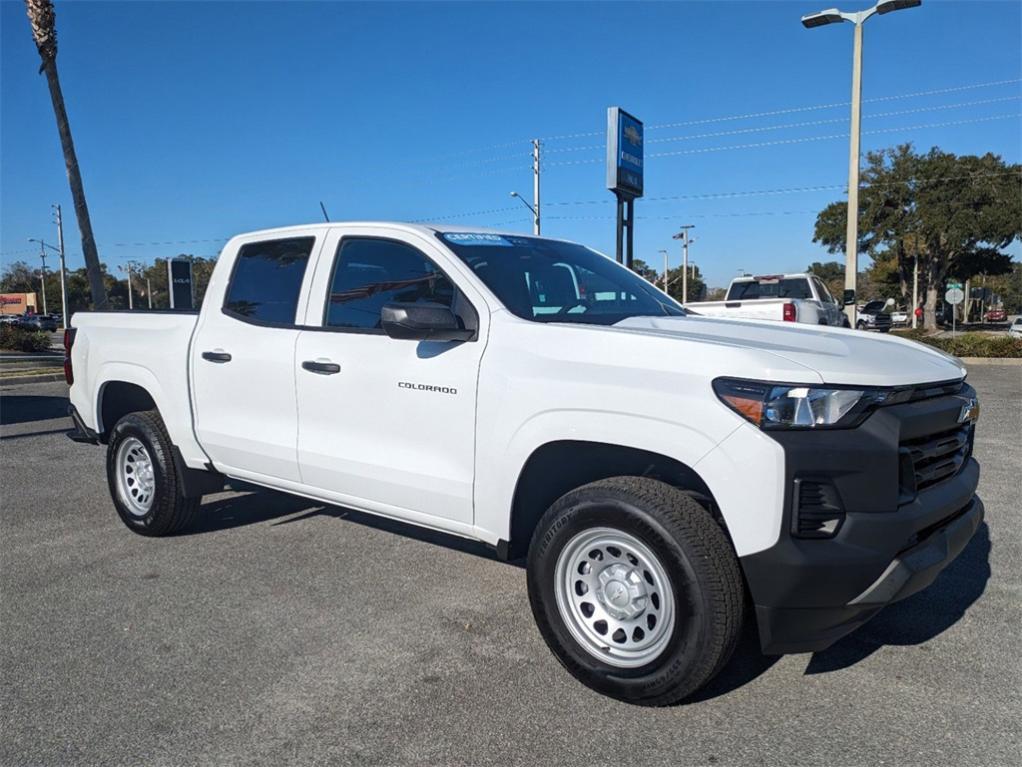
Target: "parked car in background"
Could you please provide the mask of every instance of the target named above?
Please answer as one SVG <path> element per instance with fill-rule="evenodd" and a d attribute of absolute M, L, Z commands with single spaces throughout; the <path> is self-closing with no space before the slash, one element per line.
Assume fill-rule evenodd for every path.
<path fill-rule="evenodd" d="M 32 314 L 34 315 L 24 315 L 19 318 L 18 322 L 18 326 L 28 330 L 34 330 L 48 332 L 54 332 L 58 329 L 58 324 L 51 315 Z"/>
<path fill-rule="evenodd" d="M 991 323 L 1002 323 L 1007 322 L 1008 318 L 1006 310 L 1002 307 L 998 307 L 996 308 L 991 308 L 986 311 L 983 317 L 984 322 Z"/>
<path fill-rule="evenodd" d="M 849 326 L 841 304 L 829 292 L 825 284 L 812 273 L 737 277 L 731 282 L 724 301 L 701 302 L 685 304 L 691 311 L 700 315 L 726 318 L 771 320 L 833 326 Z"/>
<path fill-rule="evenodd" d="M 1022 339 L 1022 317 L 1017 317 L 1009 327 L 1008 332 L 1009 336 Z"/>
<path fill-rule="evenodd" d="M 864 305 L 858 314 L 856 324 L 856 328 L 862 330 L 872 330 L 882 332 L 888 332 L 892 326 L 892 316 L 887 310 L 885 301 L 878 300 L 868 302 Z"/>
<path fill-rule="evenodd" d="M 0 325 L 15 325 L 18 323 L 19 317 L 18 315 L 0 315 Z"/>

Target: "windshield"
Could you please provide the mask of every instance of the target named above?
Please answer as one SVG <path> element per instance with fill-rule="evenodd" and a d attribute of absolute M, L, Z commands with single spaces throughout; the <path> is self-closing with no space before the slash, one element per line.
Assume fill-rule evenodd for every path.
<path fill-rule="evenodd" d="M 609 325 L 634 316 L 683 316 L 685 312 L 680 305 L 634 273 L 606 257 L 581 245 L 531 237 L 498 234 L 453 232 L 438 234 L 443 242 L 472 269 L 510 312 L 524 319 L 540 322 L 560 322 Z"/>
<path fill-rule="evenodd" d="M 774 299 L 811 299 L 812 296 L 807 278 L 801 278 L 778 279 L 758 281 L 742 281 L 732 283 L 727 296 L 727 300 L 752 300 L 769 298 Z"/>
<path fill-rule="evenodd" d="M 886 303 L 882 301 L 870 301 L 863 308 L 863 312 L 871 314 L 882 313 Z"/>

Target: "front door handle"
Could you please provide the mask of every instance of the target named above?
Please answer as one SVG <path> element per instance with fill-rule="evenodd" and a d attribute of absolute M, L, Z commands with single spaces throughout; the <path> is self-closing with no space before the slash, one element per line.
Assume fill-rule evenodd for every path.
<path fill-rule="evenodd" d="M 230 354 L 221 350 L 215 351 L 204 351 L 201 356 L 205 360 L 218 363 L 225 363 L 231 361 L 232 357 Z"/>
<path fill-rule="evenodd" d="M 324 375 L 330 375 L 339 373 L 341 369 L 340 365 L 332 362 L 307 360 L 302 362 L 302 368 L 311 372 Z"/>

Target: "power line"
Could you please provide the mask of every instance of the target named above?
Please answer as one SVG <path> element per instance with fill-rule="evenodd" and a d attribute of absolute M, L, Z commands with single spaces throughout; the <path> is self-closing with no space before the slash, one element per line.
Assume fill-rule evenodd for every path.
<path fill-rule="evenodd" d="M 822 104 L 743 114 L 659 124 L 645 126 L 649 130 L 654 130 L 729 121 L 767 117 L 811 111 L 815 111 L 850 106 L 850 101 Z M 862 103 L 874 103 L 935 95 L 939 95 L 977 89 L 1018 83 L 1022 82 L 1022 77 L 1004 80 L 984 82 L 931 90 L 862 99 Z"/>

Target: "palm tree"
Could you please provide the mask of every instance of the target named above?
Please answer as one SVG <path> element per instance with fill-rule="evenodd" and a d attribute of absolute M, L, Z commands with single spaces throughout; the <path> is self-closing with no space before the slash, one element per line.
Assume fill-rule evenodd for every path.
<path fill-rule="evenodd" d="M 63 152 L 76 215 L 81 235 L 83 252 L 94 309 L 104 309 L 107 305 L 107 295 L 103 282 L 100 263 L 85 197 L 83 185 L 56 67 L 57 43 L 55 24 L 55 15 L 52 0 L 25 0 L 34 39 L 42 61 L 39 72 L 46 74 Z"/>

